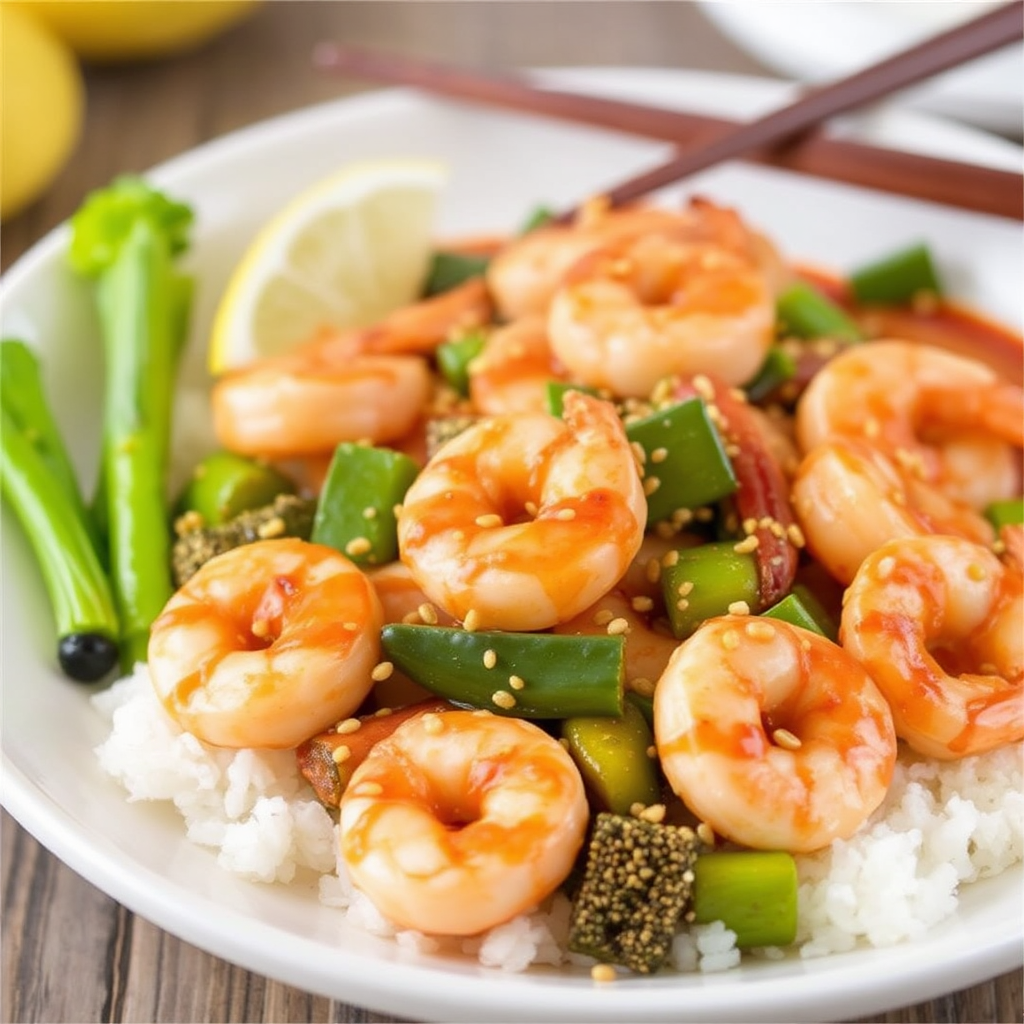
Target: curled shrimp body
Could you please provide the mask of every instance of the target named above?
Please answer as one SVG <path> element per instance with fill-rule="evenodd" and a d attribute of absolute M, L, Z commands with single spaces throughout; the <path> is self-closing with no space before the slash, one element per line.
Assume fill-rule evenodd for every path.
<path fill-rule="evenodd" d="M 469 365 L 469 395 L 475 408 L 483 415 L 497 415 L 548 411 L 548 384 L 565 377 L 564 371 L 553 357 L 543 318 L 527 317 L 496 330 L 489 336 L 482 352 Z"/>
<path fill-rule="evenodd" d="M 442 447 L 408 489 L 398 519 L 399 551 L 416 581 L 430 599 L 461 622 L 471 614 L 478 627 L 523 631 L 544 629 L 579 613 L 614 586 L 640 548 L 646 520 L 646 502 L 635 460 L 620 420 L 611 404 L 570 390 L 564 398 L 564 421 L 542 413 L 481 419 Z"/>
<path fill-rule="evenodd" d="M 294 539 L 257 541 L 225 552 L 204 564 L 171 598 L 152 626 L 148 651 L 149 673 L 161 703 L 181 728 L 212 745 L 235 748 L 291 748 L 356 710 L 372 686 L 371 672 L 378 661 L 382 610 L 370 582 L 354 564 L 334 549 Z"/>
<path fill-rule="evenodd" d="M 868 556 L 847 591 L 841 621 L 840 642 L 868 670 L 891 705 L 897 734 L 920 754 L 941 759 L 954 759 L 984 752 L 1024 738 L 1024 649 L 1022 575 L 1015 566 L 1003 564 L 989 549 L 960 538 L 936 535 L 892 541 Z"/>
<path fill-rule="evenodd" d="M 679 647 L 656 686 L 654 704 L 656 744 L 666 779 L 690 809 L 722 835 L 747 847 L 808 852 L 852 835 L 883 800 L 892 776 L 897 749 L 890 708 L 864 668 L 839 646 L 814 633 L 782 622 L 731 616 L 708 620 Z"/>
<path fill-rule="evenodd" d="M 811 554 L 841 583 L 850 583 L 865 557 L 889 540 L 933 533 L 952 533 L 984 544 L 993 541 L 993 528 L 980 513 L 947 497 L 944 493 L 902 469 L 872 445 L 860 440 L 838 438 L 818 445 L 801 461 L 792 486 L 792 504 Z"/>
<path fill-rule="evenodd" d="M 727 384 L 742 384 L 754 375 L 765 357 L 774 333 L 774 298 L 765 276 L 747 260 L 724 248 L 679 241 L 667 233 L 646 235 L 594 251 L 579 261 L 567 274 L 551 303 L 547 326 L 553 352 L 574 378 L 624 397 L 647 397 L 662 378 L 711 372 Z"/>
<path fill-rule="evenodd" d="M 1024 441 L 1024 393 L 1018 386 L 1002 381 L 991 368 L 978 361 L 927 345 L 897 340 L 880 340 L 848 348 L 824 366 L 811 380 L 798 403 L 796 419 L 797 438 L 804 452 L 834 436 L 866 439 L 907 470 L 955 500 L 981 510 L 992 501 L 1015 496 L 1020 490 L 1020 448 Z"/>
<path fill-rule="evenodd" d="M 403 926 L 430 933 L 472 936 L 536 906 L 565 879 L 582 844 L 589 814 L 581 776 L 560 743 L 529 722 L 478 712 L 454 711 L 411 719 L 375 747 L 354 774 L 342 798 L 340 810 L 341 853 L 354 882 L 384 914 Z"/>
<path fill-rule="evenodd" d="M 415 356 L 362 354 L 351 347 L 345 359 L 336 346 L 330 355 L 318 348 L 307 348 L 293 354 L 263 361 L 217 380 L 211 395 L 215 436 L 225 448 L 239 453 L 275 457 L 301 456 L 333 451 L 339 442 L 364 440 L 382 444 L 402 437 L 414 427 L 431 393 L 431 376 L 425 360 Z"/>

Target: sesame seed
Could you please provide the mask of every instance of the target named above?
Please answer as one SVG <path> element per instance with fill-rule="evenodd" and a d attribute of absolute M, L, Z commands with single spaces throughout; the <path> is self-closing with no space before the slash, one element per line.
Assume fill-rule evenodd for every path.
<path fill-rule="evenodd" d="M 800 640 L 800 645 L 802 649 L 806 652 L 811 650 L 812 646 L 810 640 L 803 636 Z"/>
<path fill-rule="evenodd" d="M 438 621 L 438 616 L 437 611 L 434 605 L 428 602 L 424 602 L 418 606 L 417 611 L 422 621 L 427 624 L 432 625 L 436 625 Z"/>
<path fill-rule="evenodd" d="M 708 401 L 712 400 L 715 396 L 714 386 L 709 378 L 703 374 L 696 374 L 692 379 L 692 384 L 695 390 L 701 397 Z"/>
<path fill-rule="evenodd" d="M 264 618 L 254 620 L 250 628 L 252 635 L 259 639 L 264 639 L 270 635 L 270 621 Z"/>
<path fill-rule="evenodd" d="M 362 511 L 362 517 L 368 520 L 372 520 L 376 518 L 378 514 L 378 510 L 372 506 L 367 506 Z"/>
<path fill-rule="evenodd" d="M 652 696 L 655 689 L 655 683 L 651 680 L 645 677 L 636 677 L 630 681 L 630 687 L 633 691 L 642 696 Z"/>
<path fill-rule="evenodd" d="M 536 503 L 532 501 L 526 501 L 524 505 L 524 510 L 530 517 L 536 517 L 538 511 L 538 507 Z"/>
<path fill-rule="evenodd" d="M 690 580 L 685 580 L 678 585 L 677 592 L 680 597 L 686 597 L 694 590 L 694 582 Z"/>
<path fill-rule="evenodd" d="M 379 784 L 371 781 L 360 783 L 355 792 L 356 796 L 380 796 L 383 792 L 383 787 Z"/>
<path fill-rule="evenodd" d="M 571 508 L 564 508 L 557 511 L 555 518 L 562 521 L 571 521 L 575 519 L 577 514 L 575 509 Z"/>
<path fill-rule="evenodd" d="M 274 516 L 263 523 L 257 528 L 257 535 L 262 539 L 268 539 L 282 536 L 286 533 L 287 527 L 283 518 L 279 516 Z"/>
<path fill-rule="evenodd" d="M 516 698 L 510 693 L 503 690 L 497 690 L 492 694 L 491 699 L 495 705 L 504 709 L 510 709 L 516 705 Z"/>
<path fill-rule="evenodd" d="M 463 621 L 463 625 L 464 629 L 471 632 L 475 631 L 479 628 L 481 617 L 479 612 L 474 609 L 469 609 L 466 614 Z"/>
<path fill-rule="evenodd" d="M 351 556 L 357 556 L 368 553 L 372 549 L 372 545 L 369 539 L 365 537 L 358 537 L 349 541 L 345 546 L 345 553 Z"/>
<path fill-rule="evenodd" d="M 757 528 L 757 522 L 756 518 L 750 517 L 743 520 L 742 527 L 744 534 L 749 535 L 755 532 Z"/>
<path fill-rule="evenodd" d="M 401 516 L 404 510 L 403 504 L 399 503 L 393 504 L 392 511 L 393 515 L 397 518 Z"/>
<path fill-rule="evenodd" d="M 630 630 L 629 622 L 624 618 L 618 617 L 613 619 L 607 624 L 606 630 L 609 636 L 614 636 L 627 634 Z"/>
<path fill-rule="evenodd" d="M 593 981 L 604 983 L 616 981 L 617 975 L 614 967 L 609 964 L 596 964 L 591 969 L 591 976 Z"/>
<path fill-rule="evenodd" d="M 640 816 L 645 808 L 644 804 L 640 802 L 633 802 L 630 806 L 629 811 L 631 816 L 636 817 Z"/>
<path fill-rule="evenodd" d="M 393 714 L 393 710 L 389 707 L 381 707 L 374 712 L 374 717 L 381 718 L 387 717 Z"/>
<path fill-rule="evenodd" d="M 376 682 L 380 682 L 390 678 L 394 670 L 394 666 L 392 662 L 388 661 L 384 661 L 377 664 L 371 672 L 371 678 Z"/>
<path fill-rule="evenodd" d="M 652 557 L 647 562 L 645 566 L 645 576 L 649 583 L 657 583 L 660 578 L 661 570 L 661 564 L 658 559 Z"/>
<path fill-rule="evenodd" d="M 640 813 L 639 817 L 643 820 L 658 824 L 663 821 L 666 813 L 666 808 L 664 804 L 654 804 L 647 807 Z"/>
<path fill-rule="evenodd" d="M 503 519 L 498 513 L 487 513 L 476 517 L 475 521 L 476 525 L 482 528 L 494 528 L 503 526 Z"/>
<path fill-rule="evenodd" d="M 497 653 L 492 649 L 487 649 L 484 653 L 482 658 L 484 666 L 489 669 L 493 669 L 497 663 Z"/>
<path fill-rule="evenodd" d="M 645 752 L 648 758 L 653 760 L 653 759 L 657 758 L 657 747 L 652 744 L 646 748 Z"/>
<path fill-rule="evenodd" d="M 750 614 L 750 607 L 747 601 L 741 600 L 732 602 L 728 606 L 728 613 L 732 615 L 742 616 Z"/>
<path fill-rule="evenodd" d="M 776 728 L 772 734 L 772 740 L 779 746 L 785 749 L 793 751 L 802 748 L 802 741 L 794 734 L 790 730 L 783 728 Z"/>
<path fill-rule="evenodd" d="M 722 646 L 728 650 L 736 650 L 740 645 L 740 638 L 735 629 L 728 629 L 722 634 L 721 639 Z"/>
<path fill-rule="evenodd" d="M 640 613 L 651 611 L 654 606 L 654 601 L 650 596 L 639 595 L 632 598 L 630 602 L 632 609 Z"/>
<path fill-rule="evenodd" d="M 966 574 L 971 581 L 980 582 L 987 578 L 987 573 L 983 566 L 976 563 L 970 563 L 967 568 Z"/>
<path fill-rule="evenodd" d="M 879 579 L 884 580 L 890 576 L 895 567 L 895 559 L 891 556 L 886 556 L 879 560 L 876 570 L 876 574 Z"/>
<path fill-rule="evenodd" d="M 592 617 L 593 623 L 598 626 L 607 626 L 612 620 L 615 617 L 613 612 L 608 609 L 599 609 Z"/>
<path fill-rule="evenodd" d="M 651 461 L 655 463 L 660 463 L 666 460 L 669 453 L 667 448 L 663 447 L 658 447 L 651 452 Z"/>
<path fill-rule="evenodd" d="M 441 714 L 433 713 L 427 713 L 422 716 L 423 730 L 431 735 L 436 735 L 442 732 L 444 727 Z"/>
<path fill-rule="evenodd" d="M 338 723 L 334 731 L 339 734 L 350 734 L 358 730 L 362 724 L 358 718 L 348 718 Z"/>
<path fill-rule="evenodd" d="M 660 562 L 664 568 L 670 568 L 674 566 L 678 563 L 680 555 L 678 550 L 672 550 L 664 554 Z"/>
<path fill-rule="evenodd" d="M 402 624 L 414 624 L 421 623 L 422 621 L 418 612 L 414 610 L 407 613 L 402 617 Z"/>
<path fill-rule="evenodd" d="M 661 480 L 657 477 L 651 476 L 645 478 L 643 482 L 643 491 L 646 496 L 651 496 L 661 485 Z"/>
<path fill-rule="evenodd" d="M 696 828 L 696 832 L 699 839 L 704 843 L 710 846 L 714 844 L 715 837 L 712 829 L 706 822 L 700 822 Z"/>
<path fill-rule="evenodd" d="M 775 627 L 770 623 L 763 620 L 757 619 L 746 624 L 744 628 L 747 635 L 753 639 L 760 640 L 770 640 L 774 638 L 775 634 Z"/>
<path fill-rule="evenodd" d="M 786 529 L 786 535 L 790 542 L 794 547 L 802 549 L 806 544 L 806 540 L 803 532 L 799 525 L 792 523 Z"/>
<path fill-rule="evenodd" d="M 508 679 L 509 685 L 513 690 L 520 690 L 524 688 L 526 684 L 524 680 L 519 676 L 515 674 L 511 674 Z"/>
<path fill-rule="evenodd" d="M 741 541 L 733 545 L 733 550 L 737 553 L 743 554 L 755 551 L 760 545 L 759 539 L 755 534 L 751 534 Z"/>
<path fill-rule="evenodd" d="M 686 611 L 689 607 L 690 603 L 688 599 L 684 598 L 679 598 L 676 602 L 675 606 L 677 610 L 681 612 Z"/>
<path fill-rule="evenodd" d="M 633 441 L 630 446 L 635 460 L 639 466 L 643 466 L 646 462 L 647 454 L 642 445 L 638 441 Z"/>
<path fill-rule="evenodd" d="M 332 751 L 331 757 L 335 764 L 339 764 L 343 763 L 351 757 L 351 749 L 346 745 L 340 745 Z"/>

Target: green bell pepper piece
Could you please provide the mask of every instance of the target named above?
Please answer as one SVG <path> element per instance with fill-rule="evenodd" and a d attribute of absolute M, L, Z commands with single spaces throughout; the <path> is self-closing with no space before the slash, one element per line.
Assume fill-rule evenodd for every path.
<path fill-rule="evenodd" d="M 818 290 L 806 282 L 798 281 L 779 294 L 776 301 L 776 309 L 780 330 L 798 337 L 807 339 L 828 338 L 849 343 L 863 341 L 863 333 L 856 323 L 839 307 Z"/>
<path fill-rule="evenodd" d="M 800 585 L 796 585 L 789 594 L 774 605 L 760 614 L 764 616 L 785 621 L 793 625 L 813 631 L 834 641 L 837 637 L 837 628 L 831 617 L 810 591 Z"/>
<path fill-rule="evenodd" d="M 860 267 L 849 275 L 849 285 L 857 302 L 896 305 L 910 303 L 914 297 L 923 293 L 937 296 L 942 294 L 943 290 L 929 250 L 925 244 L 918 243 Z"/>
<path fill-rule="evenodd" d="M 752 553 L 737 553 L 734 541 L 708 543 L 679 551 L 675 564 L 663 568 L 661 578 L 666 609 L 674 635 L 682 639 L 692 634 L 705 619 L 725 614 L 734 602 L 745 601 L 750 611 L 756 611 L 758 606 L 759 580 L 756 558 Z"/>
<path fill-rule="evenodd" d="M 483 331 L 473 331 L 455 340 L 443 343 L 435 350 L 438 367 L 445 379 L 461 396 L 469 395 L 469 364 L 483 351 L 487 338 Z"/>
<path fill-rule="evenodd" d="M 206 526 L 221 525 L 233 519 L 241 513 L 269 505 L 280 494 L 294 494 L 295 488 L 293 482 L 267 463 L 230 452 L 220 451 L 208 455 L 195 466 L 177 504 L 178 515 L 188 512 L 198 513 Z"/>
<path fill-rule="evenodd" d="M 984 511 L 985 516 L 997 531 L 1007 525 L 1019 525 L 1024 524 L 1024 498 L 1013 498 L 993 502 L 986 507 Z"/>

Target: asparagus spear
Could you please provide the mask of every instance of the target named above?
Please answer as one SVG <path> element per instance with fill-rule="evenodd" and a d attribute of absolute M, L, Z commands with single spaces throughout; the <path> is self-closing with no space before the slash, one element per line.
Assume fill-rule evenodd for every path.
<path fill-rule="evenodd" d="M 174 259 L 187 248 L 192 211 L 158 192 L 137 177 L 122 177 L 108 187 L 91 194 L 72 218 L 71 265 L 78 273 L 94 281 L 105 351 L 106 376 L 101 471 L 108 528 L 111 578 L 122 627 L 122 662 L 125 667 L 145 658 L 150 624 L 171 595 L 169 511 L 166 484 L 173 390 L 190 292 L 189 280 L 175 269 Z"/>
<path fill-rule="evenodd" d="M 0 490 L 21 523 L 39 565 L 51 603 L 58 634 L 58 659 L 66 675 L 79 681 L 92 682 L 105 676 L 117 662 L 119 625 L 110 586 L 99 559 L 95 535 L 90 531 L 89 519 L 74 471 L 46 400 L 35 355 L 21 341 L 0 341 Z"/>

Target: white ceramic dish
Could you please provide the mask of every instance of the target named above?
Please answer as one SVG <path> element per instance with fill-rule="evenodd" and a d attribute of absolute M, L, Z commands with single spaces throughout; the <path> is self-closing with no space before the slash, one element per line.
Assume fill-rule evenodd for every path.
<path fill-rule="evenodd" d="M 702 10 L 722 32 L 772 70 L 800 81 L 818 82 L 851 73 L 998 6 L 990 0 L 947 0 L 940 2 L 886 0 L 882 2 L 827 0 L 765 3 L 760 0 L 704 0 Z M 1024 105 L 1024 49 L 1019 42 L 975 60 L 906 91 L 899 100 L 914 109 L 944 115 L 992 131 L 1020 138 Z"/>
<path fill-rule="evenodd" d="M 415 1019 L 456 1020 L 612 1021 L 827 1020 L 870 1014 L 965 986 L 1020 965 L 1022 927 L 1018 871 L 970 888 L 956 917 L 912 944 L 808 961 L 755 962 L 727 974 L 626 980 L 606 987 L 548 970 L 509 975 L 453 959 L 420 956 L 345 926 L 307 890 L 253 885 L 221 873 L 209 852 L 185 842 L 178 818 L 164 807 L 127 803 L 121 790 L 100 774 L 91 750 L 104 738 L 104 724 L 88 703 L 88 691 L 62 679 L 54 668 L 52 627 L 45 597 L 15 523 L 4 518 L 2 586 L 3 804 L 38 839 L 80 874 L 126 906 L 183 939 L 245 967 L 311 991 Z M 437 156 L 453 168 L 438 227 L 443 233 L 512 228 L 535 202 L 568 203 L 664 156 L 665 147 L 612 134 L 434 101 L 402 91 L 389 91 L 298 112 L 217 141 L 157 169 L 153 180 L 195 205 L 198 223 L 191 263 L 199 282 L 189 379 L 200 383 L 205 331 L 227 273 L 256 226 L 291 193 L 350 159 L 386 155 Z M 1019 328 L 1019 282 L 1024 276 L 1024 246 L 1016 224 L 755 167 L 729 165 L 701 175 L 690 187 L 738 206 L 790 252 L 841 269 L 915 238 L 927 238 L 956 291 Z M 42 350 L 54 403 L 86 481 L 95 467 L 99 380 L 95 327 L 85 291 L 61 262 L 68 235 L 61 228 L 41 242 L 5 276 L 2 292 L 2 333 L 26 337 Z M 621 70 L 553 74 L 558 84 L 742 116 L 785 97 L 772 83 L 707 75 Z M 860 129 L 875 139 L 890 132 L 940 150 L 950 130 L 914 116 L 896 114 Z M 971 152 L 972 135 L 955 133 L 960 159 Z M 978 159 L 1000 162 L 1014 152 L 998 146 Z"/>

